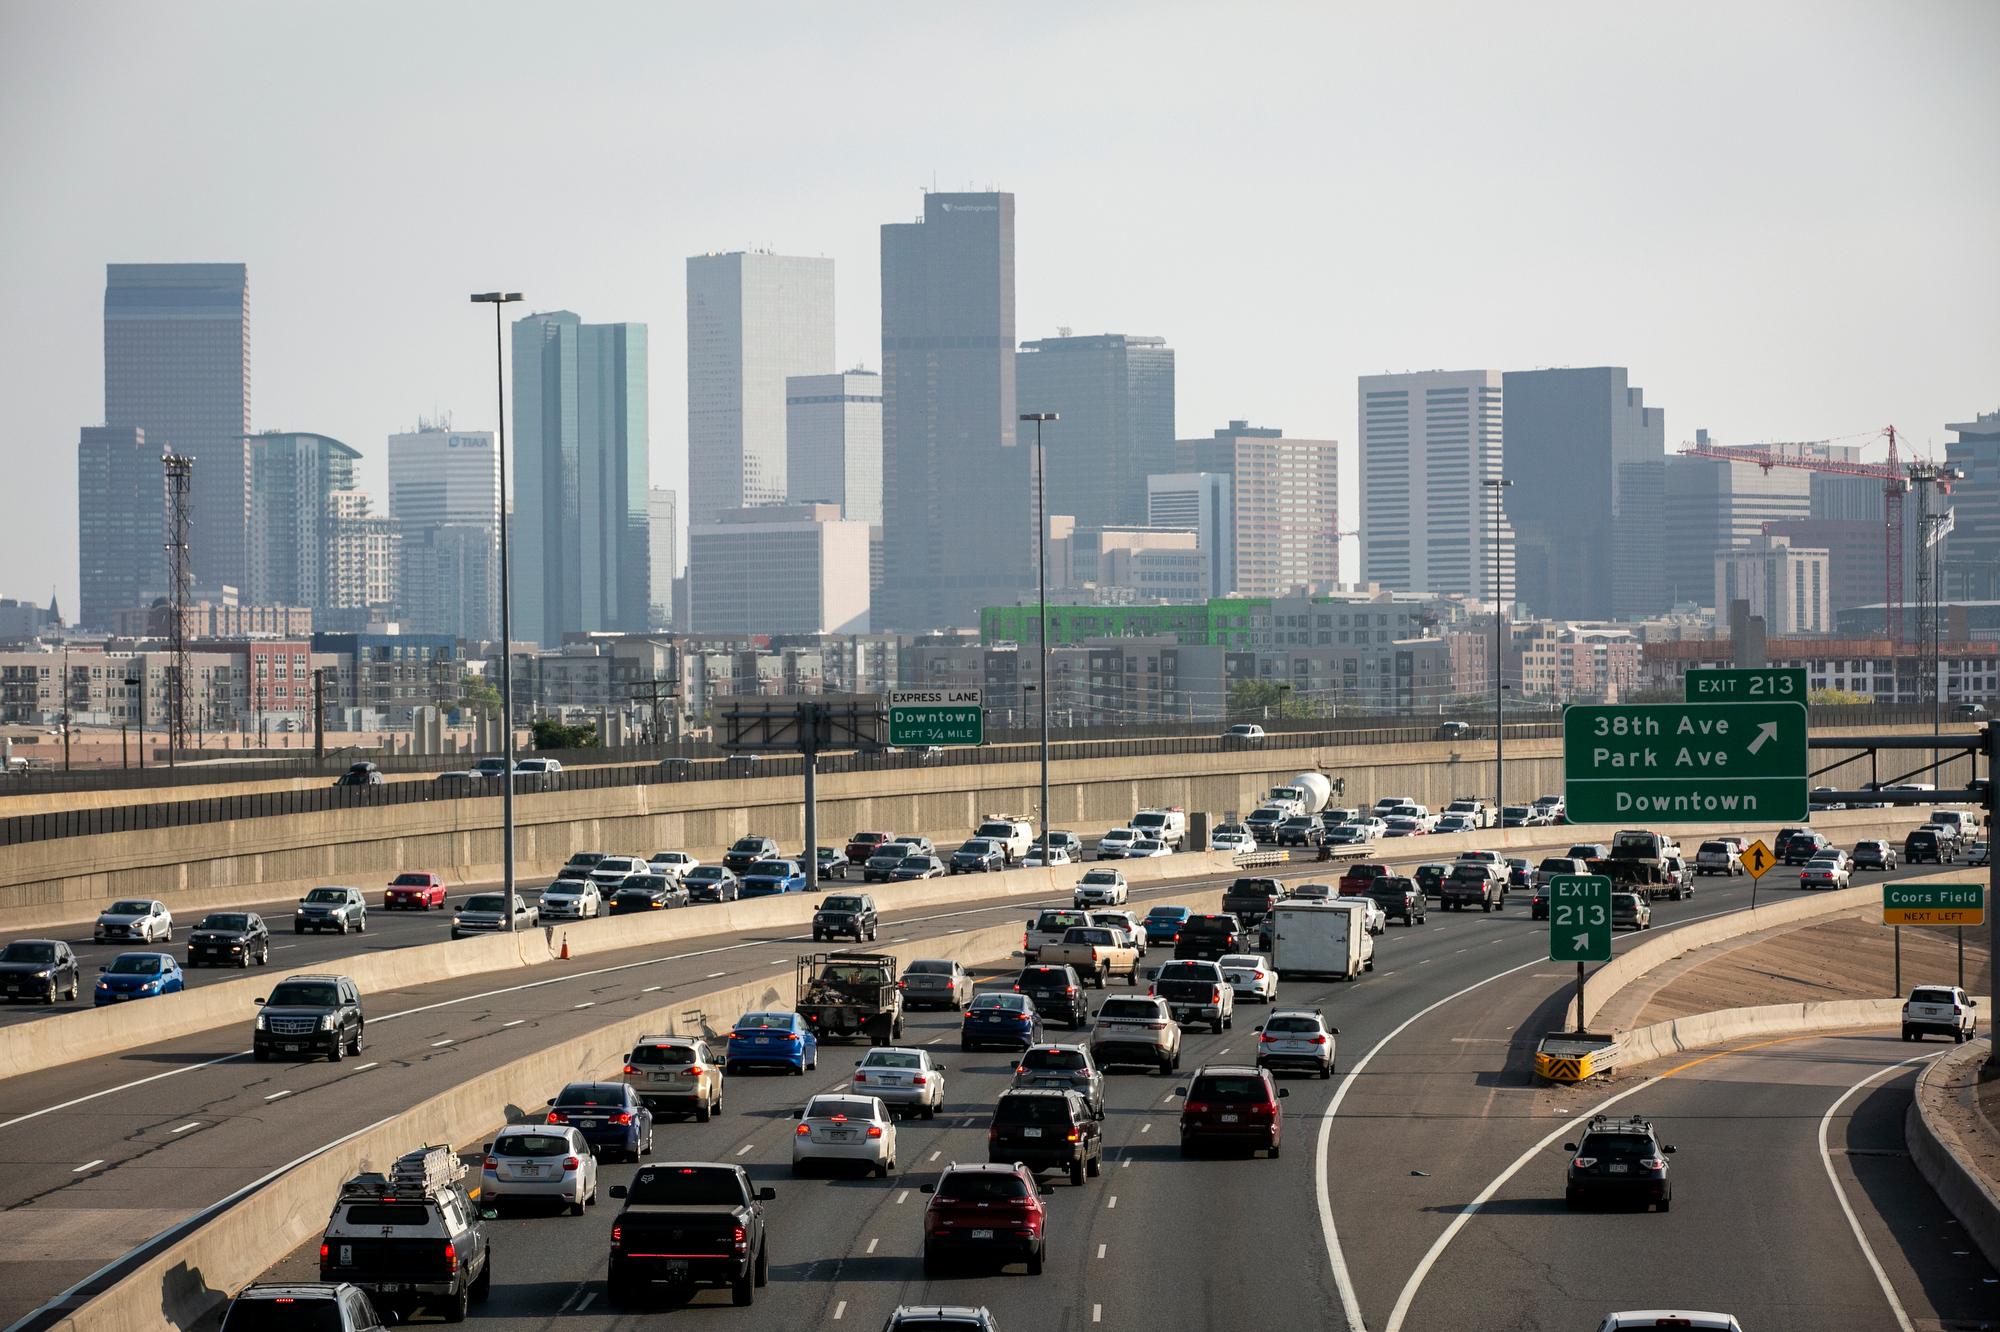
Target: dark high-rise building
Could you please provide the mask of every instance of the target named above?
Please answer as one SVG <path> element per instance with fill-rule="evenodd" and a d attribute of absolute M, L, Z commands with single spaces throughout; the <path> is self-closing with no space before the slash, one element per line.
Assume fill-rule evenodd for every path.
<path fill-rule="evenodd" d="M 194 457 L 189 559 L 196 584 L 250 586 L 248 437 L 251 429 L 249 314 L 246 265 L 236 264 L 108 264 L 104 304 L 105 423 L 143 429 L 156 458 L 164 451 Z"/>
<path fill-rule="evenodd" d="M 84 427 L 78 444 L 78 538 L 80 585 L 79 625 L 109 631 L 117 612 L 147 607 L 167 593 L 165 477 L 160 447 L 149 443 L 144 429 L 129 427 Z"/>
<path fill-rule="evenodd" d="M 354 490 L 359 451 L 333 438 L 306 432 L 268 432 L 250 438 L 252 506 L 247 602 L 267 605 L 310 606 L 319 611 L 333 607 L 335 530 L 338 524 L 333 496 Z"/>
<path fill-rule="evenodd" d="M 1975 420 L 1947 425 L 1958 437 L 1946 445 L 1946 461 L 1963 469 L 1964 477 L 1954 482 L 1951 495 L 1941 503 L 1953 511 L 1951 532 L 1944 540 L 1942 596 L 1949 601 L 1992 600 L 2000 597 L 2000 410 L 1979 415 Z"/>
<path fill-rule="evenodd" d="M 1023 412 L 1059 412 L 1062 420 L 1042 425 L 1050 497 L 1076 518 L 1079 528 L 1144 525 L 1147 521 L 1147 477 L 1174 472 L 1174 353 L 1160 337 L 1107 334 L 1091 336 L 1065 336 L 1024 342 L 1016 361 L 1017 400 Z"/>
<path fill-rule="evenodd" d="M 532 314 L 513 325 L 513 350 L 516 483 L 512 552 L 517 636 L 554 647 L 565 633 L 592 631 L 646 632 L 650 619 L 647 327 L 637 323 L 586 325 L 572 312 Z"/>
<path fill-rule="evenodd" d="M 1623 366 L 1507 372 L 1503 377 L 1505 470 L 1513 485 L 1506 491 L 1506 513 L 1516 535 L 1517 595 L 1536 616 L 1559 619 L 1597 619 L 1654 614 L 1667 608 L 1669 592 L 1664 561 L 1665 452 L 1663 411 L 1643 405 L 1643 390 L 1630 386 Z"/>
<path fill-rule="evenodd" d="M 883 396 L 883 610 L 877 626 L 910 631 L 977 624 L 981 606 L 1010 604 L 1031 581 L 1035 532 L 1030 490 L 1030 448 L 1017 446 L 1013 195 L 1006 193 L 952 194 L 927 194 L 922 221 L 883 225 L 881 245 Z"/>

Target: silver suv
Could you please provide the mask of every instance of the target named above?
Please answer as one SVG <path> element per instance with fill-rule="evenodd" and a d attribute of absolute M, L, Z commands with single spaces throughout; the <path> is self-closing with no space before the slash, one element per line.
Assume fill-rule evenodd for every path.
<path fill-rule="evenodd" d="M 296 1332 L 301 1328 L 323 1329 L 327 1332 L 374 1332 L 387 1326 L 361 1288 L 345 1282 L 315 1283 L 253 1284 L 233 1298 L 222 1320 L 220 1332 Z"/>
<path fill-rule="evenodd" d="M 1089 1051 L 1101 1069 L 1121 1064 L 1141 1064 L 1154 1067 L 1163 1075 L 1169 1075 L 1180 1067 L 1182 1028 L 1172 1019 L 1165 1002 L 1157 997 L 1106 997 L 1100 1006 L 1090 1036 Z"/>
<path fill-rule="evenodd" d="M 344 935 L 352 931 L 365 933 L 367 928 L 366 904 L 359 890 L 351 887 L 323 887 L 314 887 L 299 902 L 294 914 L 294 932 L 335 930 Z"/>
<path fill-rule="evenodd" d="M 1902 1010 L 1901 1022 L 1902 1040 L 1918 1040 L 1932 1033 L 1949 1036 L 1956 1044 L 1972 1039 L 1976 1032 L 1975 999 L 1958 987 L 1920 986 L 1913 989 Z"/>
<path fill-rule="evenodd" d="M 1050 1088 L 1073 1091 L 1082 1096 L 1091 1113 L 1101 1119 L 1104 1113 L 1105 1083 L 1104 1076 L 1087 1048 L 1079 1045 L 1035 1045 L 1024 1051 L 1017 1065 L 1013 1088 Z"/>

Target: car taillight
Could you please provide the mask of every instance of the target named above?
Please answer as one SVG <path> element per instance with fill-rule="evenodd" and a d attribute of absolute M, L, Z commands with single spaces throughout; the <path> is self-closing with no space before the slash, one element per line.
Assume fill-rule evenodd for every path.
<path fill-rule="evenodd" d="M 867 1136 L 872 1139 L 880 1139 L 883 1135 L 883 1129 L 879 1126 L 871 1125 L 868 1129 Z"/>
<path fill-rule="evenodd" d="M 1012 988 L 1015 992 L 1019 992 L 1021 988 L 1019 984 L 1017 983 L 1012 986 Z"/>
<path fill-rule="evenodd" d="M 1211 1108 L 1207 1103 L 1195 1102 L 1189 1101 L 1184 1107 L 1184 1113 L 1198 1114 L 1207 1112 Z"/>
<path fill-rule="evenodd" d="M 853 1075 L 852 1082 L 859 1084 L 866 1082 L 866 1073 L 857 1069 L 857 1072 Z"/>
<path fill-rule="evenodd" d="M 1070 985 L 1065 987 L 1065 993 L 1073 995 L 1076 991 L 1076 986 Z"/>
<path fill-rule="evenodd" d="M 455 1246 L 451 1241 L 447 1240 L 444 1245 L 443 1254 L 448 1271 L 456 1271 L 458 1262 Z"/>
<path fill-rule="evenodd" d="M 627 1125 L 633 1122 L 633 1116 L 631 1112 L 622 1112 L 615 1116 L 614 1122 L 623 1125 Z"/>
<path fill-rule="evenodd" d="M 801 1123 L 795 1130 L 796 1136 L 809 1136 L 811 1130 L 808 1125 Z"/>
<path fill-rule="evenodd" d="M 1316 1045 L 1324 1045 L 1328 1039 L 1324 1034 L 1312 1037 L 1310 1043 Z"/>
<path fill-rule="evenodd" d="M 997 1126 L 993 1127 L 989 1127 L 988 1137 L 990 1142 L 994 1142 L 998 1140 L 998 1133 Z"/>
<path fill-rule="evenodd" d="M 632 1075 L 638 1072 L 635 1066 L 629 1063 L 624 1066 L 623 1071 L 625 1075 Z"/>
<path fill-rule="evenodd" d="M 1279 1038 L 1267 1033 L 1259 1036 L 1259 1043 L 1273 1043 Z"/>
<path fill-rule="evenodd" d="M 575 1156 L 569 1156 L 564 1159 L 563 1167 L 566 1172 L 570 1171 L 574 1171 L 580 1168 L 580 1159 Z"/>
<path fill-rule="evenodd" d="M 1220 1004 L 1221 990 L 1219 987 L 1212 987 L 1211 996 L 1211 1002 Z"/>
<path fill-rule="evenodd" d="M 802 1035 L 798 1033 L 788 1033 L 787 1040 L 793 1043 L 802 1043 L 803 1039 Z"/>
<path fill-rule="evenodd" d="M 1073 1143 L 1079 1141 L 1081 1136 L 1080 1131 L 1076 1130 L 1072 1130 L 1066 1136 L 1068 1141 Z"/>
<path fill-rule="evenodd" d="M 1665 1168 L 1666 1163 L 1663 1157 L 1643 1158 L 1639 1163 L 1642 1168 L 1650 1170 L 1660 1170 Z"/>
<path fill-rule="evenodd" d="M 327 1243 L 323 1242 L 320 1248 L 319 1254 L 320 1262 L 323 1266 L 327 1264 L 330 1256 L 330 1247 Z"/>
<path fill-rule="evenodd" d="M 567 1117 L 565 1112 L 557 1110 L 551 1110 L 546 1117 L 546 1122 L 552 1124 L 559 1124 L 567 1122 Z"/>
<path fill-rule="evenodd" d="M 732 1228 L 732 1245 L 739 1250 L 746 1246 L 747 1235 L 745 1227 L 738 1225 Z"/>
<path fill-rule="evenodd" d="M 482 1170 L 493 1170 L 497 1169 L 497 1159 L 491 1155 L 483 1156 L 482 1165 Z"/>
<path fill-rule="evenodd" d="M 920 1086 L 927 1086 L 927 1077 L 923 1075 L 917 1075 L 912 1080 L 913 1085 Z"/>
<path fill-rule="evenodd" d="M 1596 1158 L 1592 1158 L 1581 1156 L 1576 1156 L 1571 1163 L 1574 1168 L 1590 1168 L 1596 1164 Z"/>

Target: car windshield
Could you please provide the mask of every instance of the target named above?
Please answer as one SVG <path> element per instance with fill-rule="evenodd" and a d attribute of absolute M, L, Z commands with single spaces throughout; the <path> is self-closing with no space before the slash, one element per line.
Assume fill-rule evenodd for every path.
<path fill-rule="evenodd" d="M 125 954 L 118 957 L 111 963 L 108 969 L 111 974 L 137 975 L 160 975 L 164 968 L 164 961 L 160 956 L 151 954 Z"/>
<path fill-rule="evenodd" d="M 897 868 L 904 870 L 923 870 L 929 867 L 931 858 L 922 854 L 914 854 L 903 857 L 898 863 Z"/>
<path fill-rule="evenodd" d="M 1189 909 L 1182 907 L 1156 907 L 1148 911 L 1147 920 L 1180 921 L 1187 919 L 1189 913 Z"/>
<path fill-rule="evenodd" d="M 687 880 L 691 882 L 725 881 L 730 876 L 727 870 L 719 866 L 702 866 L 694 869 L 687 874 Z"/>
<path fill-rule="evenodd" d="M 995 1123 L 1030 1124 L 1067 1124 L 1071 1120 L 1067 1101 L 1062 1095 L 1005 1095 L 998 1101 L 994 1117 Z"/>
<path fill-rule="evenodd" d="M 1292 895 L 1297 900 L 1317 900 L 1326 899 L 1332 897 L 1332 892 L 1328 885 L 1321 884 L 1307 884 L 1299 887 Z"/>
<path fill-rule="evenodd" d="M 1106 999 L 1100 1006 L 1099 1017 L 1106 1019 L 1131 1018 L 1147 1019 L 1159 1017 L 1159 1010 L 1155 1003 L 1148 1000 L 1125 998 Z"/>
<path fill-rule="evenodd" d="M 336 904 L 348 901 L 348 895 L 345 890 L 332 888 L 316 888 L 308 893 L 305 900 L 310 903 Z"/>
<path fill-rule="evenodd" d="M 994 842 L 986 839 L 974 839 L 967 842 L 961 847 L 961 851 L 973 854 L 989 854 L 996 849 Z"/>
<path fill-rule="evenodd" d="M 1628 1162 L 1651 1157 L 1654 1145 L 1651 1138 L 1643 1134 L 1620 1133 L 1593 1133 L 1586 1136 L 1577 1155 L 1621 1162 Z"/>
<path fill-rule="evenodd" d="M 1023 1054 L 1020 1067 L 1026 1070 L 1084 1070 L 1087 1066 L 1086 1056 L 1080 1051 L 1052 1048 L 1035 1048 Z"/>
<path fill-rule="evenodd" d="M 1514 818 L 1524 817 L 1530 812 L 1528 807 L 1522 806 L 1504 806 L 1503 811 L 1503 817 Z"/>
<path fill-rule="evenodd" d="M 1836 855 L 1815 855 L 1808 863 L 1808 868 L 1836 868 L 1840 863 L 1840 857 Z"/>
<path fill-rule="evenodd" d="M 1083 875 L 1080 882 L 1086 885 L 1115 886 L 1119 881 L 1119 876 L 1116 871 L 1098 870 L 1092 870 Z"/>
<path fill-rule="evenodd" d="M 922 1056 L 913 1052 L 876 1050 L 870 1053 L 864 1060 L 863 1067 L 878 1067 L 900 1069 L 912 1069 L 921 1068 L 923 1064 Z"/>
<path fill-rule="evenodd" d="M 1158 978 L 1161 982 L 1176 981 L 1188 981 L 1213 982 L 1215 973 L 1210 969 L 1210 964 L 1194 962 L 1177 962 L 1167 964 L 1161 968 Z"/>
<path fill-rule="evenodd" d="M 556 1099 L 557 1106 L 606 1105 L 621 1105 L 625 1103 L 625 1088 L 623 1084 L 571 1084 L 563 1088 Z"/>
<path fill-rule="evenodd" d="M 629 877 L 625 882 L 629 885 L 637 886 L 649 894 L 666 891 L 669 887 L 669 881 L 664 875 L 638 875 Z"/>
<path fill-rule="evenodd" d="M 1266 1033 L 1292 1033 L 1317 1034 L 1320 1028 L 1317 1019 L 1305 1017 L 1274 1016 L 1265 1023 Z"/>
<path fill-rule="evenodd" d="M 197 930 L 240 931 L 250 928 L 250 917 L 243 913 L 216 913 L 204 917 L 196 926 Z"/>
<path fill-rule="evenodd" d="M 1547 858 L 1541 862 L 1539 868 L 1542 873 L 1565 874 L 1572 872 L 1573 866 L 1571 861 L 1566 858 Z"/>
<path fill-rule="evenodd" d="M 875 1116 L 873 1101 L 854 1097 L 832 1096 L 816 1096 L 809 1102 L 804 1117 L 811 1119 L 819 1119 L 843 1116 L 849 1119 L 872 1120 Z"/>
<path fill-rule="evenodd" d="M 1191 1088 L 1187 1099 L 1192 1102 L 1258 1103 L 1270 1100 L 1270 1095 L 1261 1078 L 1251 1075 L 1217 1075 L 1197 1078 Z"/>
<path fill-rule="evenodd" d="M 49 963 L 55 961 L 56 951 L 54 943 L 37 941 L 18 941 L 8 944 L 0 953 L 0 962 L 19 963 Z"/>
<path fill-rule="evenodd" d="M 975 996 L 970 1008 L 975 1009 L 998 1009 L 1016 1012 L 1026 1012 L 1029 1008 L 1029 1001 L 1023 996 L 1017 994 L 986 993 Z"/>
<path fill-rule="evenodd" d="M 1258 955 L 1229 954 L 1218 958 L 1216 964 L 1226 969 L 1234 968 L 1247 969 L 1260 968 L 1265 961 Z"/>
<path fill-rule="evenodd" d="M 766 850 L 763 837 L 759 836 L 739 839 L 730 849 L 739 852 L 761 854 Z"/>
<path fill-rule="evenodd" d="M 1132 849 L 1136 851 L 1153 851 L 1164 849 L 1164 843 L 1153 839 L 1137 839 L 1132 844 Z"/>
<path fill-rule="evenodd" d="M 636 1046 L 629 1056 L 627 1062 L 636 1065 L 683 1067 L 695 1063 L 695 1053 L 691 1046 L 672 1043 L 644 1044 Z"/>
<path fill-rule="evenodd" d="M 1010 825 L 997 823 L 989 823 L 980 826 L 977 830 L 977 836 L 984 838 L 1005 839 L 1014 835 L 1015 831 Z"/>
<path fill-rule="evenodd" d="M 332 1007 L 338 1003 L 337 987 L 332 983 L 307 981 L 288 981 L 280 983 L 268 998 L 268 1006 Z"/>
<path fill-rule="evenodd" d="M 953 962 L 939 960 L 916 960 L 909 963 L 903 974 L 933 974 L 948 975 L 952 972 Z"/>
<path fill-rule="evenodd" d="M 150 913 L 152 905 L 149 901 L 137 900 L 128 900 L 115 903 L 107 910 L 106 915 L 145 915 Z"/>
<path fill-rule="evenodd" d="M 936 1186 L 936 1197 L 951 1201 L 997 1201 L 1025 1199 L 1028 1195 L 1026 1182 L 1014 1172 L 984 1171 L 954 1171 L 946 1174 Z"/>
<path fill-rule="evenodd" d="M 429 876 L 419 873 L 406 873 L 398 875 L 392 882 L 390 886 L 426 886 L 429 882 Z"/>
<path fill-rule="evenodd" d="M 605 853 L 589 852 L 579 852 L 572 855 L 567 863 L 572 866 L 585 867 L 593 866 L 605 858 Z"/>
<path fill-rule="evenodd" d="M 463 910 L 500 913 L 503 909 L 503 896 L 496 894 L 483 894 L 470 897 L 464 902 Z"/>
<path fill-rule="evenodd" d="M 823 909 L 828 911 L 851 912 L 857 912 L 863 909 L 863 903 L 861 898 L 852 896 L 832 896 L 824 900 Z"/>
<path fill-rule="evenodd" d="M 541 1132 L 503 1134 L 494 1142 L 493 1155 L 508 1157 L 543 1157 L 567 1155 L 571 1149 L 570 1141 L 562 1135 Z"/>
<path fill-rule="evenodd" d="M 348 1325 L 338 1300 L 330 1294 L 311 1294 L 299 1297 L 240 1299 L 231 1305 L 222 1325 L 222 1332 L 344 1332 Z"/>
<path fill-rule="evenodd" d="M 764 876 L 788 877 L 794 872 L 793 868 L 788 862 L 772 860 L 762 860 L 752 864 L 749 874 Z"/>
<path fill-rule="evenodd" d="M 736 1030 L 789 1030 L 794 1026 L 795 1014 L 780 1012 L 759 1012 L 744 1014 L 735 1025 Z"/>
<path fill-rule="evenodd" d="M 687 1205 L 692 1206 L 739 1205 L 745 1202 L 745 1192 L 736 1169 L 716 1166 L 680 1166 L 642 1169 L 630 1184 L 629 1202 L 634 1205 Z"/>

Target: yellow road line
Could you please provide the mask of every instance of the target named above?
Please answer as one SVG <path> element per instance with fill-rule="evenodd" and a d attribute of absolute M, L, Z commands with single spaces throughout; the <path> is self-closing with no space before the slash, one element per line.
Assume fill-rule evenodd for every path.
<path fill-rule="evenodd" d="M 1657 1075 L 1659 1079 L 1669 1078 L 1687 1069 L 1712 1060 L 1780 1044 L 1820 1038 L 1828 1034 L 1821 1032 L 1783 1037 L 1708 1054 L 1685 1062 Z"/>

